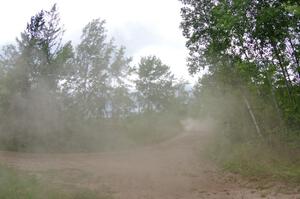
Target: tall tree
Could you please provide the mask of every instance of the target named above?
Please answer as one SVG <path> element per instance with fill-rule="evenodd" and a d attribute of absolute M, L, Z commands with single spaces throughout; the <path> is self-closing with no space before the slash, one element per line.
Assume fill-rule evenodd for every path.
<path fill-rule="evenodd" d="M 287 121 L 299 122 L 299 105 L 300 101 L 299 94 L 299 48 L 300 40 L 299 27 L 300 19 L 297 13 L 297 8 L 300 4 L 295 1 L 283 1 L 275 0 L 259 1 L 245 0 L 247 1 L 235 0 L 230 1 L 224 0 L 211 1 L 201 0 L 181 0 L 184 5 L 182 9 L 182 16 L 183 20 L 181 24 L 184 36 L 188 39 L 186 44 L 190 52 L 189 63 L 189 68 L 191 73 L 196 73 L 204 67 L 208 67 L 211 73 L 219 73 L 218 77 L 220 77 L 228 83 L 241 85 L 239 89 L 243 91 L 256 90 L 257 93 L 268 93 L 265 97 L 269 99 L 270 103 L 274 103 L 274 107 L 280 107 Z"/>
<path fill-rule="evenodd" d="M 95 19 L 85 26 L 83 30 L 80 42 L 76 49 L 75 55 L 74 66 L 67 82 L 66 82 L 75 97 L 76 104 L 81 104 L 83 110 L 81 111 L 87 118 L 100 117 L 110 117 L 116 107 L 117 109 L 116 100 L 111 99 L 115 96 L 114 91 L 115 88 L 122 88 L 123 94 L 127 93 L 124 83 L 130 71 L 130 67 L 129 64 L 131 59 L 125 57 L 125 50 L 123 46 L 119 48 L 115 46 L 113 40 L 107 41 L 106 30 L 104 26 L 105 22 L 99 19 Z"/>
<path fill-rule="evenodd" d="M 20 53 L 17 65 L 20 72 L 21 79 L 25 79 L 20 83 L 24 84 L 24 91 L 28 90 L 32 87 L 37 87 L 37 85 L 43 83 L 52 90 L 57 90 L 57 84 L 60 78 L 60 68 L 72 55 L 65 52 L 70 50 L 70 43 L 63 45 L 62 40 L 63 33 L 64 31 L 60 22 L 59 14 L 55 3 L 49 11 L 42 10 L 34 16 L 33 16 L 28 24 L 26 29 L 17 40 L 18 49 Z"/>
<path fill-rule="evenodd" d="M 149 56 L 141 58 L 137 71 L 138 78 L 136 81 L 136 88 L 139 93 L 139 98 L 141 109 L 145 111 L 160 111 L 165 110 L 169 106 L 171 101 L 175 95 L 175 85 L 174 76 L 171 74 L 170 67 L 162 63 L 160 59 L 154 56 Z"/>

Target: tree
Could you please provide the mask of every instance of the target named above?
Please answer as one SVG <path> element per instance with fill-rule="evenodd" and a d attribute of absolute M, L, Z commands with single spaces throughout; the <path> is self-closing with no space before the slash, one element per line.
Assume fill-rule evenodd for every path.
<path fill-rule="evenodd" d="M 79 104 L 82 108 L 81 111 L 86 118 L 109 117 L 112 115 L 112 112 L 117 112 L 117 110 L 112 110 L 118 108 L 117 100 L 113 99 L 117 94 L 115 93 L 114 89 L 120 90 L 116 92 L 122 91 L 122 96 L 127 93 L 125 85 L 125 81 L 131 70 L 129 64 L 131 59 L 125 57 L 125 51 L 124 47 L 117 48 L 114 44 L 113 40 L 107 41 L 106 30 L 104 26 L 105 22 L 99 19 L 95 19 L 84 27 L 79 45 L 76 47 L 75 56 L 69 77 L 65 84 L 74 96 L 75 104 Z"/>
<path fill-rule="evenodd" d="M 139 95 L 139 100 L 140 106 L 143 111 L 160 111 L 164 110 L 169 106 L 171 101 L 175 95 L 175 86 L 174 77 L 170 71 L 170 67 L 162 63 L 160 59 L 154 56 L 149 56 L 147 57 L 142 57 L 138 66 L 137 73 L 138 79 L 135 81 L 137 90 Z"/>
<path fill-rule="evenodd" d="M 1 132 L 7 145 L 16 150 L 19 148 L 28 147 L 32 143 L 39 139 L 43 140 L 61 133 L 63 124 L 61 117 L 61 106 L 59 96 L 60 81 L 62 81 L 64 66 L 72 57 L 72 47 L 70 42 L 63 44 L 62 41 L 63 30 L 60 24 L 59 14 L 55 4 L 49 11 L 42 10 L 32 17 L 26 28 L 21 34 L 20 38 L 17 39 L 17 45 L 8 45 L 3 48 L 0 57 L 0 63 L 2 75 L 0 79 L 0 97 L 1 115 L 6 117 L 0 123 Z"/>
<path fill-rule="evenodd" d="M 61 67 L 66 61 L 72 57 L 72 53 L 65 53 L 71 51 L 70 41 L 64 45 L 62 43 L 63 29 L 60 23 L 59 13 L 57 12 L 56 3 L 49 11 L 42 10 L 32 17 L 25 30 L 17 40 L 18 50 L 20 55 L 17 60 L 16 69 L 20 71 L 20 79 L 24 79 L 19 83 L 25 85 L 22 91 L 27 92 L 32 88 L 36 88 L 40 84 L 45 84 L 49 89 L 54 91 L 57 89 L 57 85 L 60 78 Z"/>
<path fill-rule="evenodd" d="M 182 9 L 182 16 L 183 20 L 181 24 L 184 36 L 188 39 L 186 44 L 190 52 L 189 63 L 189 68 L 191 73 L 196 73 L 204 67 L 208 67 L 211 74 L 217 74 L 216 77 L 220 78 L 228 84 L 235 85 L 239 85 L 236 89 L 240 90 L 244 98 L 248 92 L 255 93 L 276 107 L 278 114 L 291 124 L 296 124 L 300 122 L 299 117 L 300 114 L 299 109 L 300 102 L 299 93 L 299 48 L 300 40 L 299 27 L 300 19 L 297 13 L 297 8 L 300 4 L 295 1 L 281 1 L 277 0 L 259 1 L 255 1 L 249 0 L 245 1 L 237 0 L 230 1 L 222 0 L 213 1 L 199 0 L 181 0 L 185 6 Z"/>

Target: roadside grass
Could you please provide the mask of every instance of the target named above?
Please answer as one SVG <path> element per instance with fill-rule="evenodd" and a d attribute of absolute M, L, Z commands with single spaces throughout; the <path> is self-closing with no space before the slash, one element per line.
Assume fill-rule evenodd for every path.
<path fill-rule="evenodd" d="M 22 134 L 16 139 L 11 136 L 8 131 L 7 133 L 0 132 L 0 150 L 7 151 L 11 151 L 37 153 L 58 153 L 95 152 L 116 151 L 132 149 L 162 142 L 175 136 L 182 131 L 180 123 L 181 118 L 176 115 L 167 112 L 165 113 L 144 113 L 144 115 L 133 115 L 127 118 L 122 118 L 117 120 L 109 119 L 95 120 L 83 125 L 80 122 L 68 124 L 68 128 L 62 132 L 59 131 L 47 134 L 37 132 L 33 132 L 25 136 L 27 134 Z"/>
<path fill-rule="evenodd" d="M 126 132 L 127 138 L 133 142 L 135 146 L 145 146 L 162 142 L 172 138 L 179 134 L 182 130 L 178 117 L 173 115 L 173 116 L 168 113 L 161 113 L 160 115 L 156 114 L 145 114 L 144 117 L 137 116 L 131 118 L 127 120 L 125 125 L 126 127 Z"/>
<path fill-rule="evenodd" d="M 227 171 L 239 174 L 248 178 L 253 179 L 257 178 L 267 180 L 276 180 L 291 183 L 300 183 L 300 153 L 288 146 L 281 145 L 279 144 L 275 147 L 260 141 L 256 140 L 240 143 L 234 143 L 222 135 L 215 135 L 207 148 L 207 155 Z"/>
<path fill-rule="evenodd" d="M 94 191 L 82 188 L 77 188 L 79 187 L 73 188 L 60 186 L 52 184 L 43 180 L 37 179 L 38 178 L 34 175 L 27 174 L 24 172 L 2 166 L 0 166 L 0 198 L 3 199 L 111 199 L 111 197 L 104 194 L 103 195 Z"/>

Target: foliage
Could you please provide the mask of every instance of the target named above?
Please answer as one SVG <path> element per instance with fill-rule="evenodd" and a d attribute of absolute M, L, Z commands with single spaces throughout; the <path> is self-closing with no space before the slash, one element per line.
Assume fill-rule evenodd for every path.
<path fill-rule="evenodd" d="M 175 89 L 174 76 L 171 74 L 169 66 L 164 65 L 159 58 L 153 56 L 141 58 L 137 72 L 138 78 L 136 82 L 136 86 L 138 93 L 138 97 L 142 103 L 140 105 L 142 110 L 151 111 L 158 111 L 165 110 L 168 106 L 170 102 L 175 95 Z"/>
<path fill-rule="evenodd" d="M 97 19 L 89 23 L 83 30 L 81 38 L 82 40 L 76 49 L 73 61 L 68 72 L 69 74 L 64 85 L 67 93 L 70 93 L 69 97 L 73 99 L 74 106 L 78 106 L 79 103 L 81 107 L 80 111 L 86 118 L 107 117 L 112 115 L 116 116 L 115 112 L 119 113 L 122 118 L 121 112 L 126 110 L 130 111 L 131 99 L 125 96 L 129 92 L 125 82 L 130 74 L 131 70 L 129 64 L 132 59 L 125 57 L 125 48 L 123 47 L 117 48 L 112 41 L 106 42 L 107 38 L 106 31 L 104 27 L 104 21 Z"/>
<path fill-rule="evenodd" d="M 98 193 L 80 188 L 72 191 L 63 191 L 61 187 L 59 188 L 53 185 L 38 179 L 34 176 L 18 171 L 1 166 L 0 171 L 0 198 L 7 199 L 38 199 L 42 198 L 49 199 L 54 199 L 58 198 L 63 199 L 72 199 L 76 198 L 85 199 L 106 199 L 110 197 L 103 195 L 98 194 Z"/>
<path fill-rule="evenodd" d="M 299 63 L 300 57 L 300 28 L 299 1 L 292 1 L 268 0 L 264 1 L 246 0 L 218 0 L 214 1 L 202 0 L 179 0 L 184 4 L 181 10 L 182 18 L 181 28 L 187 40 L 186 46 L 189 50 L 188 64 L 190 73 L 194 74 L 204 69 L 208 71 L 194 87 L 194 93 L 191 103 L 193 117 L 207 117 L 215 119 L 218 133 L 214 136 L 214 141 L 208 146 L 210 150 L 209 155 L 227 170 L 253 178 L 258 177 L 266 179 L 277 179 L 290 181 L 298 183 L 300 178 L 299 166 L 300 98 L 300 67 Z"/>
<path fill-rule="evenodd" d="M 282 133 L 286 132 L 286 127 L 298 128 L 299 133 L 300 116 L 299 73 L 300 68 L 299 61 L 300 57 L 299 52 L 300 37 L 299 30 L 300 19 L 297 13 L 297 9 L 299 5 L 297 1 L 280 1 L 276 0 L 260 1 L 255 1 L 249 0 L 245 1 L 237 0 L 230 1 L 224 0 L 211 1 L 201 0 L 181 0 L 184 5 L 181 11 L 183 20 L 181 24 L 184 36 L 187 38 L 187 46 L 190 52 L 189 61 L 189 69 L 191 73 L 196 73 L 203 68 L 208 68 L 209 74 L 201 81 L 200 86 L 204 92 L 209 88 L 213 90 L 217 90 L 224 86 L 224 92 L 228 88 L 240 93 L 240 102 L 245 101 L 254 124 L 266 134 L 274 128 L 274 124 L 277 124 L 278 133 Z M 278 116 L 274 120 L 271 127 L 261 122 L 257 126 L 258 121 L 274 115 Z M 266 109 L 270 109 L 266 115 Z M 288 130 L 290 133 L 295 131 Z"/>
<path fill-rule="evenodd" d="M 224 170 L 239 174 L 248 178 L 249 179 L 258 179 L 263 182 L 267 181 L 276 180 L 292 183 L 299 183 L 300 179 L 299 160 L 299 151 L 294 151 L 284 143 L 279 141 L 280 146 L 271 146 L 261 142 L 258 140 L 253 140 L 241 143 L 233 142 L 227 137 L 215 134 L 214 141 L 210 142 L 208 147 L 207 154 L 209 158 L 217 162 Z"/>
<path fill-rule="evenodd" d="M 100 19 L 94 19 L 83 28 L 79 43 L 75 46 L 69 41 L 63 43 L 63 27 L 55 4 L 49 11 L 43 10 L 32 17 L 15 45 L 11 44 L 3 47 L 0 53 L 0 148 L 4 150 L 27 151 L 89 151 L 128 148 L 136 145 L 157 142 L 177 133 L 180 129 L 177 124 L 186 111 L 184 111 L 188 101 L 188 93 L 185 88 L 185 82 L 177 80 L 171 72 L 170 67 L 163 64 L 159 58 L 152 56 L 141 58 L 140 64 L 136 68 L 131 65 L 131 58 L 127 57 L 125 47 L 117 45 L 107 34 L 104 21 Z M 177 115 L 167 119 L 172 113 Z M 179 128 L 168 128 L 168 125 Z M 149 126 L 156 126 L 150 129 Z M 182 115 L 177 117 L 178 113 Z"/>

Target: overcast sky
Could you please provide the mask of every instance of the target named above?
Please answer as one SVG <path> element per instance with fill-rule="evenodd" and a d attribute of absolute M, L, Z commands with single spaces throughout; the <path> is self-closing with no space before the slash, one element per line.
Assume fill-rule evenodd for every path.
<path fill-rule="evenodd" d="M 1 2 L 0 13 L 0 20 L 1 28 L 0 45 L 8 43 L 14 42 L 16 37 L 23 31 L 31 16 L 35 14 L 42 9 L 49 10 L 54 3 L 56 3 L 61 17 L 61 21 L 65 29 L 65 40 L 71 40 L 75 43 L 78 42 L 82 28 L 93 19 L 98 18 L 106 20 L 106 27 L 109 32 L 109 36 L 113 36 L 118 44 L 126 46 L 128 55 L 134 58 L 134 64 L 138 61 L 141 56 L 152 55 L 156 55 L 161 58 L 164 63 L 170 66 L 174 74 L 178 77 L 182 77 L 186 79 L 191 79 L 187 71 L 186 63 L 187 51 L 185 47 L 185 40 L 179 27 L 181 19 L 180 14 L 181 3 L 177 0 L 55 0 L 9 0 Z"/>

